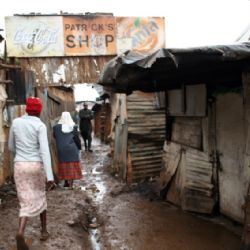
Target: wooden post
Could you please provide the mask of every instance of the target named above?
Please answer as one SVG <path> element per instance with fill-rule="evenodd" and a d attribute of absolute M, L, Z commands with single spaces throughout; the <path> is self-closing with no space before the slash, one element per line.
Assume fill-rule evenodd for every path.
<path fill-rule="evenodd" d="M 250 182 L 249 184 L 246 198 L 245 199 L 245 203 L 242 207 L 242 208 L 244 211 L 244 226 L 243 230 L 241 246 L 240 250 L 250 250 Z"/>
<path fill-rule="evenodd" d="M 246 150 L 245 148 L 246 155 L 250 155 L 250 141 L 249 143 L 250 135 L 250 103 L 249 99 L 250 93 L 250 68 L 246 68 L 242 75 L 243 85 L 243 100 L 245 108 L 245 119 L 247 124 L 246 128 L 248 129 L 245 131 L 246 137 L 245 135 L 246 141 Z M 244 211 L 244 226 L 242 236 L 241 246 L 240 250 L 250 250 L 250 183 L 249 181 L 247 193 L 245 200 L 245 204 L 241 207 Z"/>

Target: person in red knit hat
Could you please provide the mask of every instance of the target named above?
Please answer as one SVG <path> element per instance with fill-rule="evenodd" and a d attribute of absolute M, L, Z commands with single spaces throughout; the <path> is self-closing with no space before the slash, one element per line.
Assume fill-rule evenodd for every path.
<path fill-rule="evenodd" d="M 47 202 L 46 197 L 46 179 L 48 183 L 48 189 L 52 189 L 55 184 L 51 164 L 51 159 L 47 135 L 47 130 L 45 124 L 41 121 L 39 117 L 42 110 L 42 103 L 39 98 L 29 97 L 26 101 L 26 114 L 21 117 L 14 119 L 11 126 L 9 136 L 9 149 L 14 153 L 14 176 L 20 208 L 19 213 L 19 228 L 16 236 L 17 250 L 22 249 L 23 250 L 29 249 L 25 242 L 24 233 L 28 218 L 40 215 L 41 223 L 41 235 L 40 240 L 45 240 L 50 236 L 47 230 L 46 219 Z"/>
<path fill-rule="evenodd" d="M 28 114 L 29 115 L 40 116 L 40 114 L 42 110 L 42 103 L 40 99 L 35 97 L 29 97 L 28 99 L 27 97 L 26 104 L 26 111 Z"/>

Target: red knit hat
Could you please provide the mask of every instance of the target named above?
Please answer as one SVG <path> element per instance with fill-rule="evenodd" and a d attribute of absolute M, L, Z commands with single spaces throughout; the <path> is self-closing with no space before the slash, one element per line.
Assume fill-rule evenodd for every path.
<path fill-rule="evenodd" d="M 28 99 L 27 97 L 26 104 L 26 112 L 30 115 L 39 115 L 41 113 L 42 109 L 42 103 L 40 99 L 35 97 L 29 97 Z"/>

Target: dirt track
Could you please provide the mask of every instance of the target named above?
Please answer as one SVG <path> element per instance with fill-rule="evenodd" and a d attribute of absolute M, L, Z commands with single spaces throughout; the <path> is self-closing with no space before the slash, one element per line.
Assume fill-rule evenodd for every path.
<path fill-rule="evenodd" d="M 94 140 L 94 153 L 82 152 L 84 179 L 76 182 L 74 190 L 65 190 L 59 186 L 54 190 L 48 193 L 48 227 L 51 237 L 45 242 L 40 242 L 39 238 L 40 232 L 40 223 L 39 218 L 32 218 L 28 223 L 26 233 L 27 239 L 30 249 L 41 250 L 55 250 L 110 249 L 161 250 L 232 250 L 239 249 L 240 241 L 241 227 L 233 226 L 230 222 L 216 218 L 201 218 L 181 210 L 165 202 L 159 200 L 153 191 L 152 187 L 154 183 L 148 184 L 142 183 L 128 187 L 124 183 L 113 177 L 107 172 L 110 161 L 108 154 L 108 146 Z M 0 250 L 6 250 L 15 249 L 15 235 L 18 223 L 18 203 L 14 192 L 11 186 L 7 186 L 8 191 L 2 190 L 0 194 L 2 201 L 0 208 Z"/>

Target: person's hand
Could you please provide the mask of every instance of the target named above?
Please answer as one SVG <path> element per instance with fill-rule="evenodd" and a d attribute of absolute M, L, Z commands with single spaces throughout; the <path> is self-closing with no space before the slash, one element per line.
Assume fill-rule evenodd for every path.
<path fill-rule="evenodd" d="M 53 190 L 57 185 L 56 184 L 54 181 L 48 181 L 47 184 L 47 191 Z"/>

